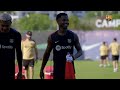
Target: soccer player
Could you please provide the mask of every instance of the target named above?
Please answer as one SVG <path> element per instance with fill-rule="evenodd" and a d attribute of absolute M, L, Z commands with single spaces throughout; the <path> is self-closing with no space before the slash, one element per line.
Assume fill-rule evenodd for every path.
<path fill-rule="evenodd" d="M 106 67 L 106 58 L 108 53 L 108 49 L 106 45 L 106 41 L 105 43 L 104 41 L 100 47 L 99 51 L 100 51 L 101 60 L 100 61 L 100 65 L 98 66 L 102 67 L 102 66 Z"/>
<path fill-rule="evenodd" d="M 106 43 L 107 53 L 106 58 L 106 62 L 107 66 L 110 66 L 109 59 L 109 46 L 107 42 Z"/>
<path fill-rule="evenodd" d="M 117 72 L 118 71 L 118 67 L 119 61 L 118 63 L 119 59 L 119 55 L 120 47 L 118 41 L 117 43 L 117 38 L 114 38 L 113 41 L 109 46 L 109 50 L 111 51 L 113 64 L 113 72 Z"/>
<path fill-rule="evenodd" d="M 66 56 L 68 52 L 70 53 L 73 59 L 72 64 L 73 62 L 73 67 L 74 65 L 74 60 L 82 55 L 82 51 L 79 41 L 78 36 L 70 30 L 67 29 L 69 24 L 69 22 L 68 15 L 65 13 L 60 13 L 56 16 L 56 20 L 59 27 L 59 29 L 53 33 L 48 37 L 48 41 L 46 50 L 44 54 L 43 59 L 42 65 L 40 71 L 40 78 L 43 79 L 44 77 L 44 73 L 43 71 L 46 64 L 49 58 L 51 50 L 53 50 L 53 64 L 54 62 L 53 66 L 54 64 L 53 69 L 54 67 L 53 71 L 54 69 L 53 74 L 53 79 L 65 79 L 65 68 L 66 60 Z M 73 51 L 74 47 L 77 49 L 77 53 L 74 55 L 73 56 Z M 75 69 L 74 70 L 75 72 Z"/>
<path fill-rule="evenodd" d="M 12 28 L 11 29 L 12 20 L 11 16 L 9 14 L 5 13 L 1 14 L 0 15 L 0 79 L 4 79 L 13 80 L 15 79 L 15 54 L 16 56 L 19 68 L 18 77 L 20 79 L 22 79 L 22 59 L 21 44 L 21 34 L 16 30 Z M 16 51 L 16 55 L 15 53 Z"/>
<path fill-rule="evenodd" d="M 35 40 L 32 39 L 32 32 L 30 31 L 29 30 L 26 34 L 26 38 L 21 41 L 21 47 L 23 55 L 23 66 L 25 70 L 25 79 L 33 79 L 34 73 L 34 62 L 36 61 L 37 62 L 38 57 L 38 53 Z M 29 72 L 29 77 L 28 75 Z M 37 57 L 34 57 L 35 56 Z"/>

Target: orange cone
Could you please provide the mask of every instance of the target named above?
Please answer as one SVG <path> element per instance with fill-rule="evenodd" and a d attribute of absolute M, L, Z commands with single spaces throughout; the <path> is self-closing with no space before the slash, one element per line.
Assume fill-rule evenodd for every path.
<path fill-rule="evenodd" d="M 72 62 L 68 62 L 67 60 L 65 70 L 65 79 L 75 79 L 74 67 L 73 66 Z"/>
<path fill-rule="evenodd" d="M 16 64 L 15 67 L 15 79 L 17 79 L 17 75 L 19 71 L 19 68 Z M 22 79 L 25 79 L 24 72 L 24 67 L 22 70 Z"/>
<path fill-rule="evenodd" d="M 45 79 L 53 79 L 53 66 L 46 66 L 44 70 Z"/>

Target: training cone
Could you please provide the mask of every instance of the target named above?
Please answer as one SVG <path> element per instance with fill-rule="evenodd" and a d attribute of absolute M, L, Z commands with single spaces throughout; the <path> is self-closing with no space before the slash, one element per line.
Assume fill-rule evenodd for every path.
<path fill-rule="evenodd" d="M 53 79 L 53 66 L 46 66 L 44 70 L 44 73 L 45 79 Z"/>
<path fill-rule="evenodd" d="M 73 64 L 72 62 L 68 62 L 67 60 L 65 70 L 65 79 L 75 79 L 75 74 Z"/>
<path fill-rule="evenodd" d="M 16 64 L 15 69 L 15 79 L 17 79 L 17 75 L 19 71 L 19 68 Z M 25 79 L 24 72 L 25 74 L 24 69 L 24 68 L 22 68 L 22 79 Z"/>

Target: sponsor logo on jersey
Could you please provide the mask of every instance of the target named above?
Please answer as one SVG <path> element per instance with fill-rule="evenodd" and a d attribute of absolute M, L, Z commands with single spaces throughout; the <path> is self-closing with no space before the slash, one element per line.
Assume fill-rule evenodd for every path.
<path fill-rule="evenodd" d="M 14 39 L 10 39 L 10 43 L 13 43 L 14 41 Z"/>
<path fill-rule="evenodd" d="M 58 51 L 66 49 L 71 49 L 73 47 L 69 45 L 68 46 L 64 46 L 56 45 L 55 49 Z"/>
<path fill-rule="evenodd" d="M 55 43 L 58 43 L 60 41 L 55 41 Z"/>
<path fill-rule="evenodd" d="M 71 39 L 68 39 L 68 43 L 71 43 Z"/>
<path fill-rule="evenodd" d="M 1 45 L 0 43 L 0 49 L 13 49 L 13 46 L 9 45 Z"/>

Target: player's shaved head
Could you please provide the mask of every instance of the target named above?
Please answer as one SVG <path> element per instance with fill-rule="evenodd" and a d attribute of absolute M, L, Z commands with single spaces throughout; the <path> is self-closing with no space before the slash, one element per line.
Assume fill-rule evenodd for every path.
<path fill-rule="evenodd" d="M 57 19 L 61 18 L 61 16 L 69 16 L 65 13 L 60 13 L 56 16 L 56 20 L 59 20 Z"/>

